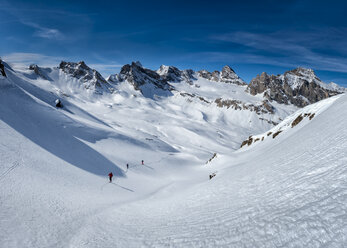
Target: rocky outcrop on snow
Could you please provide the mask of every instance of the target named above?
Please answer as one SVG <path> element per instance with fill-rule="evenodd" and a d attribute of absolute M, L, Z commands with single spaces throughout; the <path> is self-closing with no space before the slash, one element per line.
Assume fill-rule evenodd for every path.
<path fill-rule="evenodd" d="M 226 66 L 223 67 L 221 72 L 217 71 L 211 72 L 213 73 L 206 71 L 208 70 L 202 70 L 198 72 L 199 76 L 206 79 L 211 80 L 209 81 L 222 82 L 229 83 L 239 85 L 246 85 L 245 81 L 242 80 L 235 72 L 232 68 L 226 65 Z"/>
<path fill-rule="evenodd" d="M 48 76 L 46 72 L 50 72 L 53 70 L 49 68 L 42 68 L 35 64 L 31 64 L 29 67 L 29 71 L 30 70 L 34 71 L 35 74 L 40 77 L 46 80 L 52 81 L 52 79 Z"/>
<path fill-rule="evenodd" d="M 1 59 L 0 60 L 0 75 L 4 77 L 7 77 L 5 71 L 5 67 Z"/>
<path fill-rule="evenodd" d="M 259 75 L 251 81 L 247 88 L 248 92 L 253 95 L 264 93 L 264 97 L 272 101 L 273 100 L 283 104 L 294 104 L 295 106 L 302 107 L 308 105 L 337 94 L 342 93 L 342 91 L 335 87 L 330 86 L 321 81 L 315 74 L 312 69 L 298 68 L 293 70 L 285 72 L 283 75 L 269 75 L 264 72 L 260 75 Z"/>
<path fill-rule="evenodd" d="M 169 91 L 174 88 L 168 83 L 168 79 L 158 74 L 157 72 L 143 67 L 140 62 L 132 62 L 131 64 L 127 64 L 122 67 L 119 74 L 111 75 L 108 79 L 108 81 L 114 83 L 126 81 L 133 85 L 136 90 L 142 90 L 143 86 L 147 85 L 151 85 L 156 87 L 165 91 L 167 90 Z M 171 76 L 175 75 L 173 71 Z"/>
<path fill-rule="evenodd" d="M 227 109 L 231 108 L 237 110 L 248 110 L 252 112 L 256 112 L 259 115 L 268 113 L 273 114 L 274 114 L 274 107 L 270 104 L 268 100 L 264 100 L 262 103 L 258 104 L 252 104 L 243 102 L 239 100 L 225 99 L 219 98 L 215 100 L 216 105 L 221 108 L 226 107 Z"/>
<path fill-rule="evenodd" d="M 194 76 L 195 72 L 193 70 L 189 69 L 180 71 L 178 68 L 173 66 L 169 66 L 161 65 L 157 72 L 165 81 L 170 82 L 179 82 L 184 81 L 190 84 L 192 84 L 192 80 L 196 79 Z"/>
<path fill-rule="evenodd" d="M 113 89 L 111 85 L 104 79 L 100 73 L 93 69 L 92 69 L 86 65 L 84 61 L 81 61 L 77 63 L 72 62 L 68 62 L 62 61 L 59 66 L 60 71 L 61 70 L 68 75 L 79 80 L 84 86 L 87 89 L 93 90 L 96 93 L 101 94 L 104 92 L 102 91 L 112 92 Z"/>

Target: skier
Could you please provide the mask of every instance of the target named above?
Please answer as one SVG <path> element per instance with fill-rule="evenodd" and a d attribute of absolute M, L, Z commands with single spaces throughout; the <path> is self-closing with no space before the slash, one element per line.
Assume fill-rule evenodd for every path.
<path fill-rule="evenodd" d="M 128 171 L 129 168 L 129 164 L 126 165 Z"/>
<path fill-rule="evenodd" d="M 142 160 L 142 165 L 144 165 L 144 160 Z"/>
<path fill-rule="evenodd" d="M 112 182 L 113 173 L 111 172 L 108 174 L 110 183 Z"/>

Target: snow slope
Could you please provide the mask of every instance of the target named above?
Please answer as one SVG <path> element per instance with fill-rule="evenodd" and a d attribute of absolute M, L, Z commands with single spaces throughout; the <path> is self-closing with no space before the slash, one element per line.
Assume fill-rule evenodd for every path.
<path fill-rule="evenodd" d="M 229 155 L 220 156 L 210 164 L 200 169 L 207 171 L 204 178 L 199 175 L 192 175 L 191 182 L 195 186 L 181 190 L 174 186 L 166 188 L 152 197 L 116 208 L 112 208 L 89 219 L 88 223 L 72 241 L 72 247 L 115 247 L 142 247 L 304 247 L 343 247 L 347 241 L 347 205 L 347 178 L 346 159 L 347 137 L 346 124 L 347 96 L 343 95 L 340 99 L 328 99 L 311 108 L 318 110 L 328 108 L 319 114 L 311 122 L 299 129 L 291 129 L 275 142 L 257 146 L 247 151 L 240 150 Z M 207 174 L 218 170 L 216 177 L 209 181 Z M 102 220 L 103 225 L 96 224 Z"/>
<path fill-rule="evenodd" d="M 305 119 L 293 128 L 287 128 L 274 139 L 267 139 L 263 142 L 245 149 L 235 150 L 249 133 L 263 133 L 270 125 L 259 125 L 254 112 L 231 111 L 226 108 L 216 109 L 194 100 L 190 101 L 176 93 L 170 98 L 146 99 L 126 83 L 120 83 L 116 88 L 117 94 L 97 95 L 78 87 L 57 69 L 46 73 L 52 81 L 30 77 L 30 72 L 24 71 L 18 72 L 7 70 L 8 78 L 0 77 L 0 247 L 287 247 L 342 247 L 346 242 L 347 203 L 346 136 L 347 95 L 342 95 L 322 101 L 296 113 L 274 128 L 287 127 L 298 114 L 310 111 L 316 113 L 312 120 Z M 207 80 L 201 80 L 194 85 L 181 85 L 181 91 L 196 90 L 196 95 L 206 90 L 205 98 L 215 98 Z M 64 109 L 57 109 L 52 105 L 57 97 L 63 98 Z M 106 176 L 110 170 L 116 175 L 114 183 L 108 183 Z M 205 164 L 215 151 L 219 154 L 210 163 Z M 207 177 L 214 171 L 217 175 L 211 181 Z M 294 110 L 283 109 L 283 116 Z M 126 163 L 130 164 L 130 169 L 126 171 Z M 143 158 L 146 165 L 139 165 Z M 229 87 L 221 83 L 219 87 Z M 257 101 L 255 96 L 249 100 Z M 235 88 L 236 96 L 239 88 Z"/>

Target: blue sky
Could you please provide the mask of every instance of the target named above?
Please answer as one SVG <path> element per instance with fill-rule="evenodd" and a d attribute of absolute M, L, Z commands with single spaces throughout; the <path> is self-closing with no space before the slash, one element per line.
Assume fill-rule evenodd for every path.
<path fill-rule="evenodd" d="M 156 70 L 161 64 L 174 65 L 182 69 L 190 68 L 195 70 L 206 69 L 211 71 L 220 69 L 227 63 L 243 78 L 248 82 L 254 77 L 264 71 L 275 75 L 300 66 L 313 68 L 321 79 L 327 82 L 333 81 L 347 87 L 347 1 L 247 1 L 188 1 L 123 1 L 53 1 L 6 1 L 0 0 L 0 56 L 9 62 L 24 64 L 36 63 L 42 66 L 56 66 L 61 60 L 74 61 L 83 60 L 92 67 L 98 70 L 104 75 L 119 72 L 121 65 L 138 60 L 146 67 Z"/>

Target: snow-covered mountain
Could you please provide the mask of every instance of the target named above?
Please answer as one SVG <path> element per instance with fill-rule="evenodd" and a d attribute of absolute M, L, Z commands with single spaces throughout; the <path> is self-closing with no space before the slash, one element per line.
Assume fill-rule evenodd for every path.
<path fill-rule="evenodd" d="M 113 92 L 113 87 L 104 79 L 100 73 L 93 69 L 92 69 L 85 64 L 83 60 L 77 63 L 72 62 L 68 62 L 62 61 L 59 66 L 60 70 L 73 78 L 75 78 L 79 80 L 83 85 L 86 89 L 90 89 L 97 93 L 102 94 L 103 91 L 109 92 Z"/>
<path fill-rule="evenodd" d="M 222 82 L 235 84 L 240 85 L 246 85 L 246 84 L 235 72 L 232 68 L 226 65 L 227 66 L 224 66 L 221 72 L 217 71 L 212 72 L 212 73 L 205 70 L 202 70 L 198 72 L 199 76 L 214 82 Z"/>
<path fill-rule="evenodd" d="M 215 72 L 211 74 L 179 69 L 172 66 L 162 66 L 156 71 L 145 68 L 138 62 L 123 66 L 119 74 L 112 75 L 105 80 L 100 74 L 83 63 L 62 62 L 59 67 L 45 68 L 34 65 L 22 70 L 15 70 L 2 61 L 4 75 L 0 75 L 0 205 L 0 246 L 7 247 L 207 247 L 248 247 L 309 246 L 342 247 L 346 240 L 346 187 L 347 173 L 345 168 L 346 148 L 346 94 L 330 97 L 344 88 L 325 88 L 315 78 L 309 79 L 299 71 L 272 81 L 263 92 L 251 92 L 251 87 L 243 82 L 230 67 L 224 67 L 220 73 Z M 318 89 L 326 91 L 321 97 L 326 99 L 302 108 L 290 101 L 283 102 L 264 93 L 289 85 L 299 97 L 307 80 L 314 95 Z M 111 170 L 115 176 L 114 183 L 109 183 L 106 176 Z M 57 108 L 54 101 L 58 98 L 63 102 L 63 108 Z M 312 102 L 319 99 L 301 96 Z M 247 143 L 239 149 L 245 139 Z"/>

